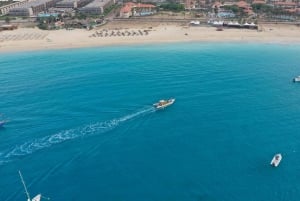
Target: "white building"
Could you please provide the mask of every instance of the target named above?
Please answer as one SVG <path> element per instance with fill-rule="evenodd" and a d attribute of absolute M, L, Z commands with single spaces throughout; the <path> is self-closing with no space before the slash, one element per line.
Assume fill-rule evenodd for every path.
<path fill-rule="evenodd" d="M 54 6 L 58 0 L 36 0 L 34 1 L 30 1 L 22 5 L 10 9 L 8 14 L 12 16 L 32 16 L 36 15 L 41 12 L 45 11 L 50 8 Z"/>
<path fill-rule="evenodd" d="M 56 2 L 56 7 L 59 8 L 73 8 L 73 9 L 82 7 L 86 5 L 92 1 L 93 0 L 65 0 L 61 1 L 57 3 Z"/>
<path fill-rule="evenodd" d="M 94 0 L 94 1 L 85 6 L 79 10 L 82 13 L 89 15 L 98 15 L 103 13 L 106 8 L 108 8 L 114 4 L 115 4 L 115 1 L 113 0 Z"/>
<path fill-rule="evenodd" d="M 16 2 L 15 0 L 14 3 L 13 3 L 0 7 L 0 15 L 4 15 L 8 13 L 10 9 L 20 6 L 27 3 L 28 2 L 30 1 L 28 0 L 23 0 Z"/>

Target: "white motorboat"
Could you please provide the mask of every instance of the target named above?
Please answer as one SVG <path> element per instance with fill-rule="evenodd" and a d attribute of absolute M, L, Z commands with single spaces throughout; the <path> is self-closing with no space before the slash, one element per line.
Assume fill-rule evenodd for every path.
<path fill-rule="evenodd" d="M 293 81 L 296 82 L 300 82 L 300 76 L 298 76 L 294 78 Z"/>
<path fill-rule="evenodd" d="M 0 121 L 0 127 L 5 126 L 3 125 L 7 122 L 4 121 Z"/>
<path fill-rule="evenodd" d="M 280 163 L 282 159 L 282 156 L 279 152 L 277 155 L 276 153 L 271 161 L 270 165 L 274 166 L 272 167 L 277 167 Z"/>
<path fill-rule="evenodd" d="M 8 124 L 8 120 L 3 120 L 1 121 L 0 122 L 0 127 L 3 127 L 7 122 Z"/>
<path fill-rule="evenodd" d="M 171 105 L 175 102 L 175 99 L 171 99 L 167 100 L 161 100 L 157 103 L 153 104 L 153 106 L 157 109 L 162 109 Z"/>

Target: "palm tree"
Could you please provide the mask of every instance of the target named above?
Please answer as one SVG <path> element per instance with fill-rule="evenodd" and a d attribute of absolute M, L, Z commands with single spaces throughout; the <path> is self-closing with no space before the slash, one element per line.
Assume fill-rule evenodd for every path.
<path fill-rule="evenodd" d="M 214 10 L 215 15 L 219 14 L 218 13 L 218 7 L 216 6 L 215 5 Z"/>
<path fill-rule="evenodd" d="M 6 16 L 5 21 L 8 25 L 10 23 L 10 19 L 11 18 L 7 17 Z"/>

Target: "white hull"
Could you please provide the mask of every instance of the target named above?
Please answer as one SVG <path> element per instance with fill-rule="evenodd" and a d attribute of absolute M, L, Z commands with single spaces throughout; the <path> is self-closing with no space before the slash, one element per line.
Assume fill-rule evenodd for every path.
<path fill-rule="evenodd" d="M 154 104 L 153 106 L 157 109 L 162 109 L 167 107 L 171 105 L 175 102 L 175 99 L 171 99 L 166 101 L 162 100 L 159 102 Z"/>
<path fill-rule="evenodd" d="M 40 195 L 42 194 L 39 194 L 33 198 L 32 201 L 40 201 L 42 196 Z"/>
<path fill-rule="evenodd" d="M 5 126 L 3 125 L 7 123 L 4 121 L 0 121 L 0 127 Z"/>
<path fill-rule="evenodd" d="M 300 77 L 298 77 L 300 76 L 296 77 L 292 80 L 295 82 L 300 82 Z"/>
<path fill-rule="evenodd" d="M 31 199 L 29 194 L 24 180 L 22 175 L 20 171 L 19 170 L 19 174 L 25 190 L 25 192 L 27 196 L 27 201 L 41 201 L 42 195 L 40 194 L 36 195 L 33 199 Z M 48 200 L 51 198 L 47 198 Z"/>
<path fill-rule="evenodd" d="M 282 159 L 282 155 L 280 154 L 276 154 L 271 161 L 270 165 L 275 166 L 273 167 L 277 167 L 280 163 Z"/>

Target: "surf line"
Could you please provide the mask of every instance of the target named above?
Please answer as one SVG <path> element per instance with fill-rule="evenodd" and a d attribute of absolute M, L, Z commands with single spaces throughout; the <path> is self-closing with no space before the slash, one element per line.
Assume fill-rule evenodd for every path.
<path fill-rule="evenodd" d="M 107 121 L 94 123 L 95 124 L 84 125 L 86 126 L 61 131 L 52 135 L 49 135 L 44 137 L 31 140 L 19 145 L 17 145 L 13 148 L 4 152 L 0 156 L 0 165 L 1 165 L 14 159 L 21 156 L 25 156 L 31 154 L 35 152 L 52 146 L 58 144 L 81 137 L 87 136 L 104 133 L 114 129 L 122 123 L 144 115 L 149 114 L 156 110 L 152 107 L 147 108 L 143 109 L 131 114 L 118 118 Z"/>

